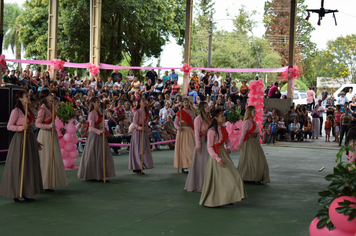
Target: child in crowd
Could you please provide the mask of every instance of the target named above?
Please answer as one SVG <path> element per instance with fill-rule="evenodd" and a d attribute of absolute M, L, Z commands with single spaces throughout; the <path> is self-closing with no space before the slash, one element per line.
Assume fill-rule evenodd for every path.
<path fill-rule="evenodd" d="M 277 130 L 277 134 L 281 135 L 280 136 L 280 138 L 279 136 L 280 140 L 286 141 L 285 136 L 286 131 L 286 127 L 284 122 L 284 118 L 282 117 L 280 117 L 278 123 L 279 126 Z"/>
<path fill-rule="evenodd" d="M 270 135 L 269 139 L 268 144 L 271 143 L 271 139 L 272 141 L 272 143 L 275 144 L 275 140 L 277 135 L 277 129 L 279 126 L 277 122 L 276 123 L 276 118 L 273 118 L 272 120 L 272 124 L 271 122 L 269 126 Z"/>
<path fill-rule="evenodd" d="M 329 115 L 327 118 L 326 122 L 325 120 L 325 129 L 326 137 L 325 142 L 330 142 L 330 133 L 332 125 L 332 119 L 333 119 L 332 115 Z"/>
<path fill-rule="evenodd" d="M 340 122 L 335 122 L 335 139 L 336 140 L 332 141 L 338 143 L 339 142 L 340 128 Z"/>
<path fill-rule="evenodd" d="M 270 135 L 270 131 L 269 126 L 272 122 L 272 117 L 268 117 L 266 121 L 263 125 L 262 131 L 263 137 L 263 142 L 266 143 L 267 143 L 267 135 Z"/>
<path fill-rule="evenodd" d="M 308 141 L 307 136 L 308 134 L 309 136 L 309 141 L 311 140 L 312 134 L 312 127 L 313 123 L 311 121 L 311 117 L 310 119 L 309 115 L 304 123 L 304 137 L 305 141 Z"/>

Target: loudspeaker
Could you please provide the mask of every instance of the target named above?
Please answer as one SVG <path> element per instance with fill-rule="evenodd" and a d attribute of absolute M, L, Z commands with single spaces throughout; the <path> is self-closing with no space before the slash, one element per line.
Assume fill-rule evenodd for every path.
<path fill-rule="evenodd" d="M 11 131 L 8 131 L 6 126 L 0 126 L 0 150 L 4 150 L 9 148 L 11 138 L 13 135 Z M 0 162 L 6 162 L 7 152 L 0 152 Z"/>
<path fill-rule="evenodd" d="M 2 106 L 0 113 L 0 126 L 6 126 L 10 115 L 11 109 L 12 111 L 13 104 L 11 104 L 12 99 L 10 95 L 11 95 L 11 88 L 9 87 L 0 87 L 0 94 L 1 108 Z"/>
<path fill-rule="evenodd" d="M 13 110 L 14 106 L 16 93 L 23 90 L 22 88 L 4 87 L 0 87 L 0 99 L 1 103 L 0 118 L 0 150 L 3 150 L 8 149 L 11 139 L 14 134 L 14 132 L 10 131 L 7 130 L 7 124 L 12 110 Z M 0 162 L 2 162 L 6 161 L 7 153 L 8 152 L 0 152 Z"/>

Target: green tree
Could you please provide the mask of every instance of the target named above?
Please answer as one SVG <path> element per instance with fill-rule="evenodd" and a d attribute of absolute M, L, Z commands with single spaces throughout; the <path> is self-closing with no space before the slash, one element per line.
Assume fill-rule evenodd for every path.
<path fill-rule="evenodd" d="M 290 0 L 273 0 L 271 1 L 266 1 L 264 9 L 264 23 L 266 30 L 265 37 L 270 43 L 274 50 L 278 52 L 281 57 L 281 67 L 288 66 L 289 50 L 290 4 Z M 300 0 L 297 5 L 296 28 L 295 60 L 295 64 L 299 67 L 301 76 L 303 76 L 305 71 L 309 64 L 304 62 L 306 60 L 311 56 L 312 56 L 316 48 L 316 44 L 310 40 L 312 31 L 316 29 L 311 24 L 311 23 L 305 20 L 306 16 L 306 10 L 307 6 L 304 4 L 305 0 Z M 311 72 L 307 75 L 311 77 Z M 283 80 L 280 76 L 279 78 Z"/>
<path fill-rule="evenodd" d="M 328 55 L 333 58 L 336 65 L 334 73 L 331 76 L 335 78 L 336 77 L 340 76 L 344 78 L 351 74 L 353 82 L 356 82 L 356 67 L 355 63 L 356 57 L 356 34 L 351 34 L 353 35 L 348 35 L 344 37 L 339 37 L 335 40 L 327 42 L 328 51 Z M 345 68 L 347 66 L 349 72 L 348 74 Z"/>
<path fill-rule="evenodd" d="M 124 59 L 122 55 L 128 55 L 130 58 L 129 64 L 133 66 L 139 66 L 144 57 L 157 57 L 162 50 L 162 46 L 169 40 L 167 36 L 171 35 L 177 39 L 178 43 L 182 44 L 184 39 L 185 15 L 185 5 L 183 0 L 157 0 L 151 1 L 139 0 L 135 1 L 129 0 L 118 1 L 114 0 L 105 0 L 102 6 L 101 53 L 100 57 L 102 63 L 113 64 L 118 64 Z M 59 7 L 58 38 L 58 58 L 68 61 L 79 63 L 88 62 L 89 56 L 90 31 L 89 22 L 89 2 L 85 0 L 61 0 Z M 48 19 L 48 0 L 36 1 L 38 0 L 29 0 L 24 3 L 24 8 L 20 16 L 17 21 L 21 27 L 19 32 L 20 40 L 26 48 L 26 52 L 25 57 L 35 59 L 46 59 L 47 51 Z M 101 70 L 101 75 L 104 79 L 112 72 Z M 137 76 L 140 76 L 140 71 L 136 71 Z"/>
<path fill-rule="evenodd" d="M 3 48 L 6 49 L 10 47 L 13 54 L 15 54 L 16 59 L 21 59 L 21 43 L 19 40 L 19 29 L 20 27 L 16 20 L 21 13 L 21 9 L 19 5 L 16 3 L 5 3 L 4 6 L 4 32 L 5 32 Z"/>

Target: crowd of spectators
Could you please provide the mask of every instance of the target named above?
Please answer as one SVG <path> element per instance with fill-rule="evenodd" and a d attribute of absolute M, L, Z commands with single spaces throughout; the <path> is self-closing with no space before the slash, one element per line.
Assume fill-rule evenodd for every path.
<path fill-rule="evenodd" d="M 88 77 L 81 78 L 77 76 L 70 77 L 57 72 L 55 80 L 51 80 L 49 71 L 41 72 L 40 67 L 35 71 L 31 71 L 28 65 L 23 72 L 6 70 L 1 82 L 3 86 L 15 86 L 27 89 L 33 103 L 33 109 L 36 109 L 36 97 L 42 89 L 49 89 L 60 102 L 72 102 L 79 125 L 78 130 L 79 136 L 83 135 L 83 129 L 87 119 L 89 102 L 92 97 L 98 96 L 102 103 L 107 121 L 108 133 L 115 137 L 119 136 L 129 142 L 130 127 L 137 102 L 141 97 L 145 97 L 149 103 L 151 120 L 150 126 L 155 141 L 174 139 L 176 134 L 173 124 L 175 115 L 182 103 L 182 87 L 178 84 L 179 76 L 174 69 L 165 72 L 161 79 L 153 69 L 147 72 L 141 82 L 136 78 L 130 70 L 125 76 L 117 70 L 113 71 L 112 75 L 104 82 L 102 78 Z M 315 91 L 310 87 L 307 93 L 308 104 L 304 106 L 292 106 L 289 111 L 279 118 L 276 110 L 265 107 L 263 113 L 263 126 L 262 130 L 264 143 L 273 143 L 277 140 L 305 141 L 321 137 L 324 128 L 326 134 L 331 133 L 335 138 L 334 142 L 339 142 L 340 145 L 347 132 L 347 125 L 351 120 L 356 118 L 356 108 L 355 95 L 351 90 L 348 94 L 342 93 L 337 100 L 324 89 L 321 100 L 315 101 Z M 204 71 L 199 72 L 193 72 L 190 78 L 187 94 L 193 101 L 192 108 L 197 109 L 201 101 L 207 102 L 211 109 L 222 109 L 226 113 L 234 109 L 239 109 L 243 118 L 249 91 L 246 80 L 242 80 L 242 85 L 238 87 L 236 81 L 231 78 L 230 73 L 226 73 L 224 77 L 220 76 L 220 72 Z M 265 97 L 274 98 L 280 98 L 280 92 L 278 88 L 278 83 L 272 83 L 266 88 Z M 324 122 L 324 112 L 329 119 Z M 170 149 L 174 149 L 174 144 L 169 144 Z M 258 80 L 258 75 L 254 78 Z"/>

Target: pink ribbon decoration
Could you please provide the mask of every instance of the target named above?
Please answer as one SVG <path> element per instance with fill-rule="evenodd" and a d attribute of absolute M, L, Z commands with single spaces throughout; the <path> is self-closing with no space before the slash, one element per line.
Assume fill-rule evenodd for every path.
<path fill-rule="evenodd" d="M 53 69 L 56 70 L 60 70 L 64 68 L 64 66 L 65 62 L 60 59 L 54 59 L 53 62 Z"/>
<path fill-rule="evenodd" d="M 2 54 L 0 56 L 0 66 L 5 67 L 6 67 L 6 63 L 5 56 L 6 55 Z"/>
<path fill-rule="evenodd" d="M 241 69 L 223 68 L 204 68 L 192 67 L 191 70 L 200 70 L 225 72 L 236 73 L 274 73 L 283 72 L 289 67 L 275 68 L 245 68 Z M 150 67 L 128 66 L 121 66 L 113 65 L 102 63 L 101 62 L 99 68 L 107 70 L 118 69 L 144 69 L 142 70 L 150 69 L 169 70 L 174 69 L 178 70 L 183 68 L 175 67 Z M 41 60 L 29 60 L 9 59 L 5 59 L 5 61 L 19 63 L 33 64 L 40 65 L 53 65 L 53 61 Z M 75 63 L 65 62 L 63 67 L 73 68 L 77 68 L 88 69 L 91 64 L 89 63 Z"/>
<path fill-rule="evenodd" d="M 296 83 L 295 82 L 295 78 L 296 80 L 299 76 L 299 70 L 297 66 L 293 66 L 293 67 L 286 68 L 284 72 L 283 70 L 282 77 L 283 77 L 287 80 L 289 78 L 293 79 L 292 80 L 291 83 L 291 87 L 292 93 L 293 95 L 294 93 L 295 88 L 294 87 Z"/>
<path fill-rule="evenodd" d="M 191 73 L 192 72 L 192 68 L 186 63 L 184 63 L 182 68 L 180 69 L 183 73 L 184 71 L 184 75 L 187 75 Z"/>
<path fill-rule="evenodd" d="M 89 67 L 89 71 L 91 76 L 95 76 L 99 74 L 100 74 L 99 66 L 94 64 L 91 64 Z"/>

